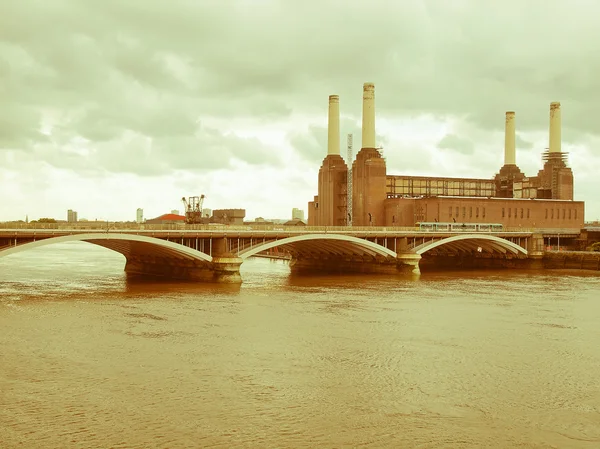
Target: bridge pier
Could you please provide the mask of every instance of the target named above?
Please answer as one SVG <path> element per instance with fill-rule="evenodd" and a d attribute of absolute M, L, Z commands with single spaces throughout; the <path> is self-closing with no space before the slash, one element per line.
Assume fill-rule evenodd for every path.
<path fill-rule="evenodd" d="M 212 269 L 212 282 L 235 284 L 242 284 L 242 279 L 240 273 L 240 267 L 243 261 L 240 257 L 224 257 L 214 258 L 213 256 Z"/>
<path fill-rule="evenodd" d="M 533 234 L 528 242 L 528 269 L 543 269 L 543 259 L 545 251 L 544 244 L 544 238 L 542 234 Z"/>
<path fill-rule="evenodd" d="M 212 240 L 212 255 L 213 259 L 211 264 L 211 268 L 213 275 L 211 282 L 237 284 L 242 284 L 242 279 L 240 273 L 240 267 L 243 261 L 244 260 L 232 253 L 228 250 L 227 237 Z"/>
<path fill-rule="evenodd" d="M 405 253 L 399 253 L 397 256 L 397 262 L 398 270 L 405 272 L 410 272 L 413 274 L 420 274 L 419 262 L 421 259 L 421 255 L 414 253 L 407 252 Z"/>

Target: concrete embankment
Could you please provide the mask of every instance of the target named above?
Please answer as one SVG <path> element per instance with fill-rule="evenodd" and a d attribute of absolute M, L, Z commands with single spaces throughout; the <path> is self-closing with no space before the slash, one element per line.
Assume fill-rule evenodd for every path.
<path fill-rule="evenodd" d="M 572 251 L 546 251 L 542 259 L 544 268 L 551 269 L 578 269 L 600 271 L 600 252 Z"/>

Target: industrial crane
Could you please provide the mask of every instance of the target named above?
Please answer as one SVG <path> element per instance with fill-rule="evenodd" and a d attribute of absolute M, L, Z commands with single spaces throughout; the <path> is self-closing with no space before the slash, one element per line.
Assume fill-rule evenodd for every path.
<path fill-rule="evenodd" d="M 205 195 L 203 194 L 198 197 L 198 196 L 189 197 L 187 201 L 185 197 L 182 198 L 182 202 L 184 203 L 184 207 L 186 222 L 188 224 L 198 224 L 202 223 L 202 210 L 203 202 Z"/>

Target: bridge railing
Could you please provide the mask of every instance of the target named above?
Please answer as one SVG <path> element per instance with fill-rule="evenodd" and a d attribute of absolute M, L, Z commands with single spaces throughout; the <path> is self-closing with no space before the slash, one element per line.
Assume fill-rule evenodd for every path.
<path fill-rule="evenodd" d="M 575 235 L 580 233 L 580 229 L 554 228 L 505 227 L 500 231 L 477 231 L 471 230 L 437 231 L 422 229 L 418 227 L 402 227 L 388 226 L 384 227 L 368 226 L 359 227 L 339 226 L 289 226 L 274 224 L 263 225 L 259 223 L 252 223 L 241 225 L 207 224 L 190 225 L 181 223 L 163 224 L 141 224 L 125 222 L 107 222 L 93 221 L 95 222 L 59 223 L 28 223 L 18 222 L 0 223 L 0 230 L 24 230 L 93 231 L 212 231 L 221 232 L 225 231 L 278 232 L 290 233 L 323 232 L 361 232 L 372 233 L 390 232 L 394 233 L 409 232 L 422 232 L 428 234 L 485 233 L 501 233 L 505 232 L 518 233 L 539 233 L 549 235 Z"/>
<path fill-rule="evenodd" d="M 74 230 L 92 230 L 111 231 L 115 230 L 136 231 L 256 231 L 301 232 L 342 232 L 347 231 L 351 232 L 370 231 L 418 231 L 419 227 L 377 227 L 373 226 L 365 227 L 333 226 L 289 226 L 273 224 L 265 225 L 252 223 L 243 225 L 207 224 L 190 225 L 177 223 L 169 224 L 145 224 L 101 222 L 80 222 L 76 223 L 0 223 L 0 230 L 59 230 L 63 231 Z"/>

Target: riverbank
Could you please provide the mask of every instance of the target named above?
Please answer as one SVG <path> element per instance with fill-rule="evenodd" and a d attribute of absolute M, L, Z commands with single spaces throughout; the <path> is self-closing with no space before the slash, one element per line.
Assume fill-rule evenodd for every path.
<path fill-rule="evenodd" d="M 551 269 L 574 269 L 600 271 L 600 252 L 582 251 L 549 251 L 545 252 L 542 260 L 544 268 Z"/>

